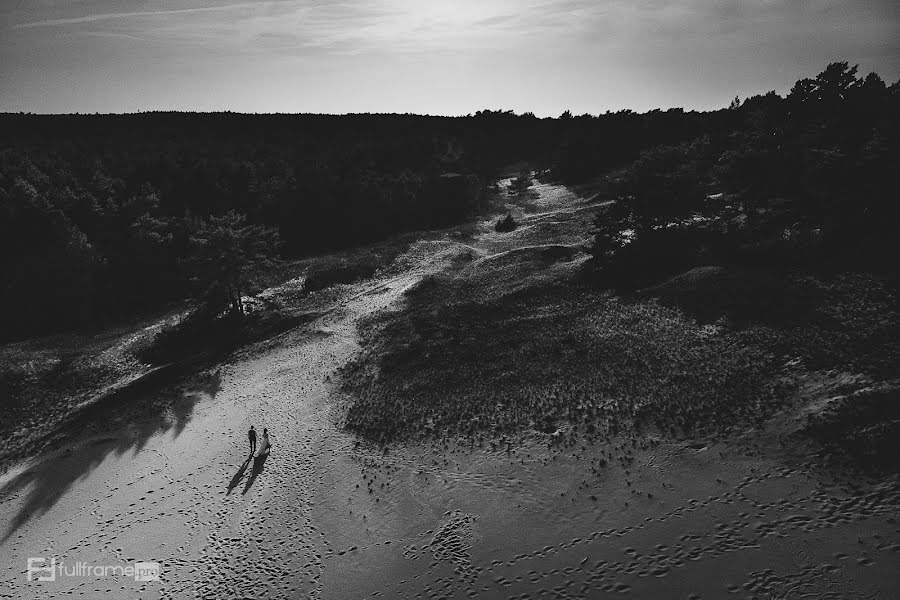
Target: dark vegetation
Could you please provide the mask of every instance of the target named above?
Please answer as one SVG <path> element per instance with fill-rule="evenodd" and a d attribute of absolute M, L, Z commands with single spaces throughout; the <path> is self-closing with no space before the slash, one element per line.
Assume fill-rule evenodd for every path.
<path fill-rule="evenodd" d="M 897 440 L 897 385 L 886 378 L 896 377 L 900 347 L 895 299 L 876 278 L 847 274 L 827 283 L 812 279 L 806 281 L 809 315 L 781 324 L 754 322 L 738 328 L 723 320 L 707 325 L 681 310 L 647 298 L 617 295 L 600 289 L 573 265 L 567 277 L 546 282 L 522 270 L 523 265 L 509 260 L 482 280 L 463 274 L 431 278 L 408 297 L 406 309 L 376 317 L 365 332 L 368 351 L 346 371 L 347 389 L 357 398 L 348 413 L 347 426 L 380 443 L 418 435 L 462 437 L 493 442 L 531 431 L 553 434 L 550 440 L 571 442 L 577 437 L 610 439 L 617 434 L 655 433 L 674 438 L 721 435 L 745 426 L 763 423 L 774 411 L 787 405 L 797 391 L 794 374 L 808 370 L 844 369 L 887 381 L 869 408 L 854 404 L 853 388 L 840 392 L 852 397 L 815 423 L 813 434 L 839 446 L 864 447 L 867 455 Z M 546 257 L 536 254 L 535 268 L 548 269 Z M 860 424 L 860 431 L 847 437 L 847 426 Z"/>
<path fill-rule="evenodd" d="M 266 339 L 319 317 L 342 292 L 328 289 L 370 278 L 390 265 L 396 257 L 406 250 L 416 234 L 406 234 L 361 248 L 357 248 L 290 262 L 272 270 L 260 265 L 257 270 L 246 269 L 247 274 L 258 287 L 278 286 L 263 297 L 256 297 L 236 310 L 228 310 L 220 315 L 209 307 L 217 305 L 202 302 L 176 323 L 161 330 L 152 341 L 133 352 L 143 362 L 157 365 L 175 362 L 211 363 L 248 344 Z M 323 297 L 314 293 L 323 290 L 331 291 Z M 213 288 L 221 288 L 215 282 Z"/>
<path fill-rule="evenodd" d="M 485 186 L 504 165 L 526 158 L 548 166 L 560 157 L 559 176 L 569 180 L 582 171 L 573 163 L 586 139 L 607 149 L 600 165 L 624 165 L 642 149 L 697 136 L 702 124 L 719 115 L 673 110 L 640 115 L 627 111 L 596 116 L 538 119 L 531 115 L 484 111 L 468 117 L 447 118 L 406 115 L 352 115 L 348 116 L 155 113 L 124 115 L 0 115 L 0 253 L 3 276 L 0 291 L 0 340 L 18 339 L 68 328 L 98 326 L 183 303 L 188 298 L 215 300 L 216 307 L 240 313 L 241 295 L 257 290 L 254 280 L 263 257 L 293 258 L 368 243 L 394 233 L 460 222 L 483 208 Z M 217 261 L 206 250 L 227 242 L 244 266 L 238 271 Z M 267 243 L 248 247 L 259 234 Z"/>
<path fill-rule="evenodd" d="M 785 98 L 772 93 L 734 102 L 729 109 L 706 115 L 696 136 L 646 150 L 630 165 L 607 176 L 612 204 L 603 205 L 594 221 L 592 259 L 566 279 L 547 282 L 526 273 L 509 256 L 488 284 L 468 285 L 472 272 L 437 277 L 411 295 L 405 310 L 375 318 L 368 331 L 368 352 L 347 370 L 347 389 L 357 397 L 347 416 L 348 427 L 380 442 L 418 435 L 460 436 L 492 443 L 532 430 L 569 443 L 578 435 L 611 439 L 616 433 L 648 431 L 666 436 L 713 435 L 762 422 L 798 395 L 797 373 L 855 373 L 873 385 L 859 394 L 849 387 L 821 418 L 812 419 L 807 432 L 865 460 L 896 448 L 900 433 L 896 402 L 900 369 L 900 326 L 897 261 L 900 251 L 894 220 L 896 192 L 890 166 L 900 164 L 900 84 L 886 85 L 874 74 L 862 78 L 847 63 L 834 63 L 814 79 L 800 80 Z M 586 136 L 568 141 L 540 180 L 589 181 L 616 165 L 600 147 L 614 144 Z"/>
<path fill-rule="evenodd" d="M 507 187 L 510 194 L 523 195 L 533 184 L 530 171 L 524 171 L 519 173 L 516 177 L 511 180 Z"/>
<path fill-rule="evenodd" d="M 309 321 L 317 315 L 313 313 L 302 315 L 290 315 L 278 312 L 261 312 L 240 317 L 230 313 L 218 318 L 213 318 L 200 310 L 189 315 L 178 323 L 160 331 L 155 337 L 152 342 L 138 352 L 138 358 L 146 363 L 159 365 L 177 362 L 185 363 L 192 362 L 197 364 L 222 358 L 238 348 L 250 343 L 267 338 Z"/>
<path fill-rule="evenodd" d="M 576 435 L 593 440 L 643 430 L 677 436 L 725 433 L 732 425 L 763 419 L 784 400 L 784 384 L 769 376 L 778 363 L 773 355 L 756 347 L 740 344 L 734 335 L 712 335 L 701 325 L 684 321 L 676 311 L 658 305 L 629 303 L 578 282 L 537 285 L 520 292 L 484 297 L 467 293 L 465 283 L 451 277 L 433 280 L 410 297 L 407 311 L 379 318 L 370 334 L 370 352 L 347 371 L 347 389 L 357 397 L 347 416 L 347 427 L 381 443 L 408 436 L 461 437 L 493 443 L 531 430 L 551 434 L 553 440 L 570 442 Z M 507 280 L 493 283 L 502 289 L 518 279 L 512 267 Z"/>
<path fill-rule="evenodd" d="M 806 432 L 818 440 L 839 458 L 850 458 L 870 471 L 898 470 L 897 458 L 900 452 L 900 386 L 896 382 L 877 382 L 863 387 L 847 386 L 834 390 L 834 394 L 823 411 L 809 415 Z"/>
<path fill-rule="evenodd" d="M 505 216 L 500 218 L 495 224 L 495 230 L 498 232 L 505 233 L 510 232 L 515 230 L 517 226 L 515 219 L 513 218 L 511 214 L 507 213 Z"/>
<path fill-rule="evenodd" d="M 846 63 L 833 63 L 815 78 L 799 80 L 784 99 L 772 93 L 732 104 L 732 128 L 712 131 L 690 142 L 651 149 L 613 179 L 611 189 L 617 203 L 597 216 L 593 251 L 597 280 L 622 292 L 660 297 L 707 323 L 720 319 L 739 328 L 768 327 L 766 344 L 815 368 L 847 368 L 887 378 L 900 375 L 898 298 L 900 239 L 896 234 L 897 192 L 890 165 L 900 164 L 900 85 L 887 86 L 875 73 L 862 78 Z"/>
<path fill-rule="evenodd" d="M 624 288 L 640 288 L 699 265 L 720 265 L 736 270 L 762 270 L 791 286 L 786 271 L 859 270 L 895 276 L 900 239 L 895 233 L 896 185 L 891 176 L 891 165 L 900 164 L 900 85 L 887 86 L 875 73 L 862 78 L 845 63 L 832 63 L 814 79 L 800 79 L 785 98 L 772 93 L 733 103 L 721 128 L 713 128 L 692 141 L 650 149 L 611 182 L 616 205 L 597 216 L 594 248 L 595 264 L 604 280 Z"/>

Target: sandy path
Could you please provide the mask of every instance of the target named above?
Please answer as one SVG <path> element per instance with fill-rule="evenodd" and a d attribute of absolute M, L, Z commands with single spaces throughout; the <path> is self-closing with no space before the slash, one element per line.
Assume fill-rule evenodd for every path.
<path fill-rule="evenodd" d="M 70 452 L 6 476 L 22 483 L 0 501 L 0 528 L 11 531 L 0 543 L 0 598 L 357 598 L 492 597 L 517 598 L 638 597 L 697 598 L 749 597 L 770 598 L 869 596 L 900 589 L 897 561 L 898 484 L 893 482 L 864 486 L 822 479 L 800 461 L 788 464 L 758 448 L 736 453 L 725 443 L 697 449 L 672 443 L 628 451 L 635 459 L 627 465 L 614 461 L 600 473 L 591 469 L 604 449 L 579 447 L 551 451 L 543 444 L 519 445 L 510 452 L 464 447 L 392 447 L 387 453 L 360 443 L 334 425 L 342 399 L 331 379 L 358 349 L 355 327 L 360 317 L 391 306 L 423 275 L 441 268 L 462 245 L 448 241 L 416 244 L 401 275 L 358 286 L 341 305 L 312 324 L 287 333 L 226 363 L 214 385 L 186 387 L 164 426 L 155 425 L 139 447 L 113 436 L 91 440 Z M 127 577 L 60 577 L 54 582 L 26 580 L 26 558 L 30 556 L 117 566 L 136 560 L 161 562 L 162 581 L 142 583 Z M 583 211 L 571 194 L 552 186 L 538 186 L 537 213 L 524 217 L 523 230 Z M 246 431 L 251 423 L 272 431 L 273 453 L 263 464 L 246 464 Z M 486 222 L 471 247 L 487 255 L 502 248 Z"/>
<path fill-rule="evenodd" d="M 416 271 L 363 287 L 314 324 L 285 334 L 256 356 L 225 364 L 215 393 L 188 389 L 182 402 L 188 415 L 169 415 L 170 427 L 149 438 L 141 448 L 132 447 L 113 436 L 90 440 L 72 451 L 32 467 L 30 473 L 12 470 L 2 483 L 18 478 L 27 482 L 0 503 L 0 525 L 7 535 L 1 545 L 4 559 L 0 597 L 45 597 L 71 593 L 76 597 L 237 597 L 258 595 L 262 581 L 273 595 L 321 596 L 323 560 L 332 546 L 325 532 L 316 524 L 311 506 L 314 492 L 329 477 L 344 480 L 354 440 L 336 429 L 330 412 L 331 376 L 357 350 L 355 324 L 358 317 L 387 306 L 421 275 Z M 26 582 L 27 557 L 54 556 L 68 566 L 80 560 L 93 565 L 123 565 L 136 560 L 162 562 L 162 582 L 140 585 L 128 578 L 58 577 L 56 582 Z M 246 463 L 246 431 L 250 424 L 271 429 L 274 451 L 265 463 Z M 48 507 L 39 496 L 48 494 L 59 498 Z M 68 481 L 71 472 L 82 474 L 74 481 Z"/>

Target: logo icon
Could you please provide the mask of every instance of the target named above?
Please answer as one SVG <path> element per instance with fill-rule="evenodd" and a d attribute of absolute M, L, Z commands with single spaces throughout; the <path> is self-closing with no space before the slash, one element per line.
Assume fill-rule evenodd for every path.
<path fill-rule="evenodd" d="M 28 581 L 56 581 L 56 558 L 52 556 L 48 564 L 47 558 L 41 557 L 29 557 L 27 560 L 27 571 Z"/>

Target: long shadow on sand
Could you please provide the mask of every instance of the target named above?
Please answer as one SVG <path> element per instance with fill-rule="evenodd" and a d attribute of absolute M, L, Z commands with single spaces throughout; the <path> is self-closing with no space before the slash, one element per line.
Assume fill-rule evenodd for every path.
<path fill-rule="evenodd" d="M 239 469 L 230 481 L 228 486 L 226 495 L 230 494 L 233 490 L 240 482 L 248 466 L 253 458 L 253 456 L 249 455 L 242 464 Z"/>
<path fill-rule="evenodd" d="M 0 540 L 0 545 L 31 519 L 43 515 L 65 495 L 76 481 L 87 476 L 111 455 L 121 456 L 130 453 L 134 456 L 141 452 L 151 438 L 163 434 L 180 435 L 192 417 L 195 405 L 204 398 L 213 397 L 221 388 L 221 375 L 218 373 L 184 391 L 173 394 L 161 392 L 160 388 L 171 381 L 168 377 L 181 375 L 177 372 L 168 372 L 165 381 L 156 376 L 151 382 L 140 381 L 110 395 L 82 410 L 55 433 L 54 439 L 69 440 L 77 444 L 79 439 L 94 439 L 65 453 L 51 457 L 8 481 L 0 490 L 0 501 L 27 489 L 26 496 L 17 514 L 12 518 Z M 97 436 L 101 432 L 109 432 L 107 436 Z"/>
<path fill-rule="evenodd" d="M 253 484 L 259 474 L 263 471 L 264 465 L 269 455 L 268 452 L 259 456 L 258 456 L 253 459 L 253 467 L 250 475 L 242 491 L 242 495 L 246 493 Z"/>

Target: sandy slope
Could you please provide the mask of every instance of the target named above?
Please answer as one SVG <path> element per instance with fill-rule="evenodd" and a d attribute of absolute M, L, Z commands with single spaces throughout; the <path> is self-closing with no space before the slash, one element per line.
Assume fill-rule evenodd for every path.
<path fill-rule="evenodd" d="M 808 455 L 787 455 L 776 433 L 689 445 L 661 443 L 634 448 L 571 447 L 551 450 L 539 439 L 495 451 L 462 445 L 374 449 L 337 427 L 345 400 L 333 381 L 336 370 L 358 351 L 356 325 L 361 317 L 398 305 L 406 288 L 464 256 L 480 260 L 531 242 L 528 228 L 540 228 L 558 244 L 577 245 L 584 242 L 565 221 L 590 217 L 590 207 L 560 187 L 538 186 L 519 230 L 502 238 L 483 222 L 472 240 L 428 240 L 415 244 L 383 278 L 348 288 L 335 309 L 315 322 L 247 350 L 208 376 L 201 374 L 171 391 L 179 397 L 164 418 L 141 420 L 132 430 L 80 441 L 68 451 L 8 472 L 0 483 L 0 555 L 0 598 L 244 598 L 478 597 L 525 598 L 625 597 L 696 598 L 894 597 L 900 588 L 897 517 L 900 491 L 896 481 L 848 482 L 821 476 Z M 54 556 L 63 561 L 114 565 L 136 560 L 162 562 L 162 582 L 139 583 L 124 577 L 61 577 L 55 582 L 26 582 L 25 569 L 28 556 Z M 246 462 L 246 431 L 251 423 L 272 432 L 273 452 L 265 462 Z M 601 455 L 610 460 L 607 469 L 595 469 Z"/>

